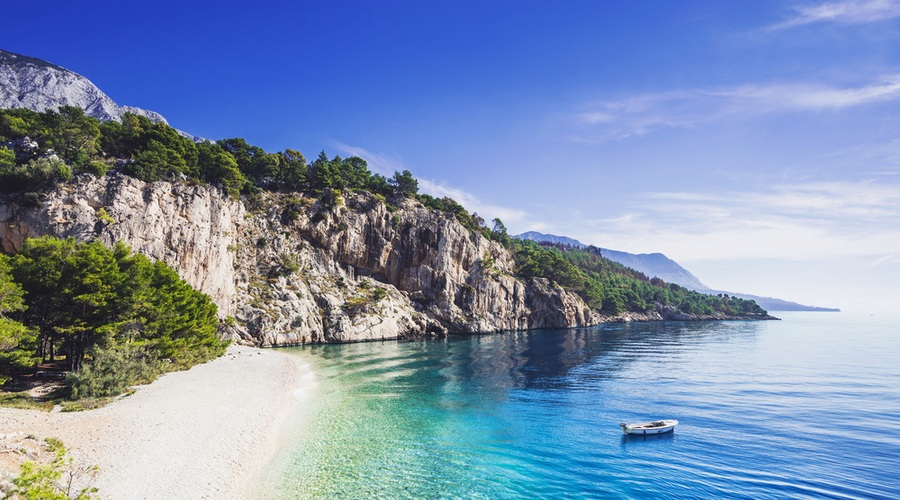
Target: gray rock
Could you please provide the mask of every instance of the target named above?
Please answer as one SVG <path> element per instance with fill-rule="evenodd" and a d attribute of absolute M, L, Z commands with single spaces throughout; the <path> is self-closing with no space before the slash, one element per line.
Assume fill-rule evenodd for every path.
<path fill-rule="evenodd" d="M 0 196 L 0 249 L 13 254 L 27 238 L 47 234 L 87 241 L 97 238 L 109 246 L 120 239 L 139 252 L 172 265 L 188 283 L 210 295 L 218 306 L 220 316 L 237 318 L 223 330 L 236 341 L 256 345 L 344 342 L 443 335 L 449 332 L 468 333 L 591 325 L 604 319 L 591 310 L 579 297 L 541 279 L 525 281 L 513 277 L 513 257 L 504 247 L 462 227 L 452 216 L 425 208 L 412 199 L 399 200 L 396 213 L 366 193 L 345 193 L 342 202 L 330 207 L 315 199 L 301 199 L 306 206 L 292 221 L 282 213 L 292 195 L 264 194 L 259 212 L 248 212 L 241 202 L 228 199 L 217 188 L 174 182 L 146 183 L 120 174 L 98 178 L 84 174 L 44 195 L 39 208 L 15 195 Z M 113 224 L 97 217 L 101 207 L 114 220 Z"/>
<path fill-rule="evenodd" d="M 85 110 L 86 115 L 105 121 L 110 120 L 120 121 L 125 112 L 146 117 L 155 122 L 167 123 L 165 118 L 159 113 L 131 106 L 121 106 L 116 103 L 88 79 L 74 72 L 43 60 L 0 50 L 0 108 L 23 108 L 39 112 L 66 106 L 73 106 Z M 206 140 L 179 130 L 180 134 L 197 142 Z"/>
<path fill-rule="evenodd" d="M 103 120 L 121 120 L 122 115 L 127 112 L 145 116 L 154 121 L 165 122 L 164 118 L 157 113 L 129 106 L 119 106 L 110 98 L 86 78 L 76 73 L 45 61 L 0 50 L 0 108 L 25 108 L 40 112 L 68 105 L 84 109 L 87 115 Z"/>

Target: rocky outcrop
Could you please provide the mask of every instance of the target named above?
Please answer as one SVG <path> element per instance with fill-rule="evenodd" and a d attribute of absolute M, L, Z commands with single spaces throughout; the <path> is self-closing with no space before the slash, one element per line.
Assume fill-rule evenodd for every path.
<path fill-rule="evenodd" d="M 44 195 L 39 207 L 32 201 L 17 195 L 5 195 L 0 202 L 0 248 L 6 253 L 15 253 L 26 238 L 48 234 L 64 238 L 71 237 L 81 241 L 98 239 L 109 245 L 123 240 L 136 251 L 171 265 L 193 286 L 210 295 L 223 315 L 231 314 L 235 307 L 232 301 L 236 295 L 232 269 L 234 256 L 229 250 L 236 232 L 235 221 L 241 221 L 243 208 L 240 204 L 226 202 L 216 190 L 199 186 L 180 186 L 167 183 L 146 184 L 130 177 L 114 174 L 99 179 L 85 175 Z"/>
<path fill-rule="evenodd" d="M 341 198 L 325 200 L 267 193 L 255 200 L 251 210 L 212 187 L 169 182 L 146 183 L 114 172 L 104 177 L 81 176 L 43 195 L 39 204 L 33 198 L 11 195 L 0 198 L 0 248 L 13 254 L 27 238 L 48 234 L 85 240 L 98 239 L 109 245 L 121 239 L 136 251 L 174 266 L 187 281 L 213 298 L 232 335 L 246 344 L 277 345 L 315 342 L 346 342 L 463 333 L 591 325 L 603 320 L 579 298 L 544 279 L 525 281 L 512 276 L 513 260 L 506 248 L 462 227 L 452 216 L 425 208 L 412 199 L 394 200 L 396 207 L 366 193 L 345 193 Z"/>
<path fill-rule="evenodd" d="M 131 106 L 119 105 L 89 80 L 82 75 L 43 60 L 0 50 L 0 108 L 23 108 L 39 112 L 58 109 L 62 106 L 71 106 L 83 109 L 87 115 L 103 121 L 112 120 L 120 121 L 125 112 L 146 117 L 155 122 L 167 123 L 166 119 L 156 112 Z M 179 130 L 181 135 L 198 142 L 207 140 Z"/>
<path fill-rule="evenodd" d="M 776 320 L 780 319 L 767 314 L 761 315 L 726 314 L 722 312 L 716 312 L 709 314 L 685 313 L 671 306 L 664 306 L 658 304 L 654 313 L 651 313 L 660 320 L 687 321 L 710 321 L 733 320 Z"/>
<path fill-rule="evenodd" d="M 166 122 L 164 118 L 157 113 L 129 106 L 120 106 L 86 78 L 74 72 L 39 59 L 0 50 L 0 108 L 26 108 L 35 111 L 42 111 L 68 105 L 84 109 L 87 115 L 103 120 L 120 120 L 123 114 L 128 112 L 145 116 L 154 121 Z"/>

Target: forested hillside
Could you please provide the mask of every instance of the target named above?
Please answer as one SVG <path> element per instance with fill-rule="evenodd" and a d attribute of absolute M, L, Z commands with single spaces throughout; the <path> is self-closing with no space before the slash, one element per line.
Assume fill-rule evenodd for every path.
<path fill-rule="evenodd" d="M 563 245 L 543 244 L 528 240 L 514 239 L 513 245 L 520 273 L 524 276 L 545 276 L 580 294 L 589 305 L 609 315 L 617 315 L 627 311 L 648 312 L 661 306 L 672 308 L 686 314 L 709 316 L 720 314 L 730 316 L 765 317 L 767 313 L 754 302 L 723 294 L 715 295 L 701 294 L 657 278 L 650 279 L 644 274 L 602 257 L 600 249 L 592 246 L 581 248 Z"/>
<path fill-rule="evenodd" d="M 0 110 L 0 160 L 0 184 L 3 190 L 19 192 L 39 203 L 38 191 L 83 172 L 101 176 L 112 168 L 145 181 L 173 179 L 188 183 L 202 182 L 220 186 L 229 197 L 242 198 L 250 208 L 260 203 L 260 192 L 265 191 L 308 193 L 330 203 L 338 203 L 343 190 L 368 191 L 390 208 L 396 197 L 413 197 L 427 207 L 454 215 L 463 226 L 511 249 L 516 262 L 516 275 L 524 278 L 544 277 L 579 295 L 592 307 L 608 315 L 617 315 L 627 311 L 646 312 L 662 307 L 689 315 L 709 316 L 714 315 L 765 317 L 766 313 L 753 302 L 723 295 L 710 297 L 644 275 L 603 258 L 599 250 L 544 246 L 510 238 L 501 220 L 495 219 L 489 228 L 484 220 L 449 198 L 437 198 L 418 193 L 418 182 L 409 171 L 397 172 L 390 178 L 369 171 L 365 161 L 357 157 L 329 159 L 323 152 L 309 164 L 300 152 L 290 149 L 270 154 L 240 138 L 195 143 L 168 125 L 128 113 L 121 122 L 111 121 L 103 122 L 87 116 L 79 108 L 63 107 L 58 111 Z M 286 209 L 286 216 L 304 208 L 297 204 Z"/>

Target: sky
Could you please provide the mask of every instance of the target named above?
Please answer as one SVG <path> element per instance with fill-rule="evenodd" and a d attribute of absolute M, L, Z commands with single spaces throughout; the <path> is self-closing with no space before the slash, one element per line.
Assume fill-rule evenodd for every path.
<path fill-rule="evenodd" d="M 203 1 L 32 0 L 5 4 L 0 48 L 49 61 L 86 76 L 118 103 L 158 111 L 175 127 L 206 138 L 243 137 L 269 151 L 297 148 L 311 160 L 319 154 L 364 157 L 373 171 L 388 174 L 407 168 L 420 180 L 420 191 L 450 196 L 488 220 L 499 216 L 513 234 L 531 230 L 572 237 L 597 246 L 636 253 L 663 252 L 714 288 L 868 313 L 900 311 L 900 0 L 768 1 L 764 0 L 530 1 Z"/>

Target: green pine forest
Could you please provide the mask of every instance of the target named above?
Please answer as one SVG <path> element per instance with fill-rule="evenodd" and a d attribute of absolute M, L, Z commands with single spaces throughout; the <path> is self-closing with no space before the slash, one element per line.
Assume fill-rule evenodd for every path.
<path fill-rule="evenodd" d="M 109 249 L 98 241 L 84 243 L 47 236 L 27 240 L 15 256 L 0 255 L 0 378 L 10 378 L 33 371 L 35 363 L 62 363 L 70 373 L 66 381 L 67 395 L 74 399 L 114 396 L 126 391 L 130 385 L 148 382 L 163 372 L 184 368 L 223 355 L 227 343 L 218 336 L 217 307 L 208 296 L 193 289 L 168 265 L 134 253 L 122 242 Z"/>
<path fill-rule="evenodd" d="M 454 216 L 464 227 L 506 246 L 515 257 L 517 277 L 543 277 L 582 297 L 590 306 L 607 315 L 653 311 L 662 307 L 688 314 L 765 317 L 767 313 L 752 301 L 721 295 L 704 295 L 624 267 L 603 257 L 598 249 L 546 245 L 511 238 L 499 218 L 488 223 L 453 200 L 418 193 L 418 181 L 406 170 L 387 177 L 370 171 L 362 158 L 328 158 L 323 151 L 312 163 L 293 148 L 271 154 L 239 138 L 196 142 L 167 125 L 133 114 L 125 114 L 121 121 L 102 122 L 86 115 L 80 108 L 65 107 L 40 113 L 22 109 L 0 109 L 0 191 L 19 194 L 25 203 L 40 205 L 41 193 L 80 174 L 101 176 L 112 170 L 150 182 L 160 180 L 215 185 L 231 198 L 242 200 L 251 210 L 263 203 L 263 192 L 301 193 L 334 201 L 344 190 L 367 191 L 393 211 L 398 197 L 413 197 L 426 207 Z M 73 397 L 109 395 L 122 391 L 135 380 L 119 380 L 122 366 L 131 366 L 136 380 L 149 380 L 162 371 L 184 367 L 220 355 L 226 345 L 217 338 L 216 308 L 208 297 L 191 289 L 171 268 L 134 254 L 122 243 L 109 250 L 97 242 L 85 243 L 45 238 L 30 241 L 13 257 L 0 256 L 0 377 L 9 377 L 41 361 L 63 358 L 72 372 L 67 383 Z"/>

